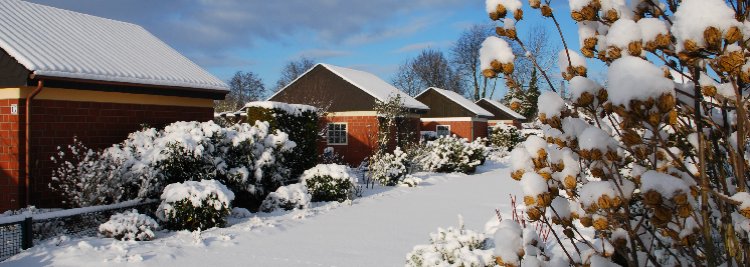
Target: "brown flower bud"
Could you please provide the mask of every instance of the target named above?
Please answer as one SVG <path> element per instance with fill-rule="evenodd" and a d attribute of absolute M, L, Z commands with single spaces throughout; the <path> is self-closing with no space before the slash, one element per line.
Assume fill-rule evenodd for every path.
<path fill-rule="evenodd" d="M 681 205 L 687 205 L 688 203 L 688 197 L 686 193 L 679 193 L 673 197 L 673 200 L 676 204 Z"/>
<path fill-rule="evenodd" d="M 525 172 L 524 170 L 517 170 L 511 173 L 511 177 L 515 180 L 520 181 L 522 177 Z"/>
<path fill-rule="evenodd" d="M 506 36 L 507 33 L 504 27 L 496 27 L 495 30 L 496 30 L 496 34 L 500 36 Z"/>
<path fill-rule="evenodd" d="M 503 67 L 503 64 L 497 60 L 492 60 L 490 63 L 491 68 L 496 72 L 501 72 Z"/>
<path fill-rule="evenodd" d="M 507 10 L 505 6 L 501 4 L 498 4 L 497 8 L 496 6 L 496 11 L 498 14 L 499 18 L 505 18 L 507 14 Z"/>
<path fill-rule="evenodd" d="M 523 11 L 522 9 L 518 9 L 514 11 L 514 19 L 517 21 L 519 21 L 523 19 Z"/>
<path fill-rule="evenodd" d="M 634 146 L 642 143 L 642 139 L 641 137 L 635 130 L 631 129 L 625 129 L 623 132 L 622 140 L 625 145 L 630 146 Z"/>
<path fill-rule="evenodd" d="M 515 29 L 510 29 L 506 30 L 506 36 L 509 38 L 513 40 L 517 39 L 517 33 Z"/>
<path fill-rule="evenodd" d="M 613 202 L 611 198 L 610 197 L 606 195 L 603 195 L 599 197 L 597 201 L 598 206 L 603 209 L 608 209 L 614 207 L 612 202 Z"/>
<path fill-rule="evenodd" d="M 500 19 L 500 17 L 498 13 L 496 12 L 491 12 L 488 14 L 490 19 L 494 21 L 496 21 Z"/>
<path fill-rule="evenodd" d="M 585 227 L 591 227 L 593 225 L 593 221 L 591 217 L 581 217 L 579 220 L 581 224 Z"/>
<path fill-rule="evenodd" d="M 710 86 L 705 86 L 701 87 L 703 95 L 707 97 L 715 97 L 717 93 L 717 89 L 715 86 L 709 85 Z"/>
<path fill-rule="evenodd" d="M 676 105 L 676 101 L 675 97 L 671 94 L 662 94 L 659 98 L 657 105 L 659 109 L 659 111 L 664 113 L 674 109 L 675 105 Z"/>
<path fill-rule="evenodd" d="M 593 58 L 595 55 L 595 51 L 593 49 L 584 47 L 585 48 L 581 48 L 581 52 L 584 57 L 589 58 Z"/>
<path fill-rule="evenodd" d="M 592 96 L 589 92 L 583 92 L 580 96 L 576 101 L 575 104 L 580 107 L 585 107 L 593 103 L 594 98 L 593 94 Z"/>

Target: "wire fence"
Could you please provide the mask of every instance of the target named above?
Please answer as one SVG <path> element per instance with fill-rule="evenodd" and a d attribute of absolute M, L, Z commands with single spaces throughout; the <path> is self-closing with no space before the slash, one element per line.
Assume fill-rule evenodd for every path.
<path fill-rule="evenodd" d="M 99 225 L 109 220 L 110 216 L 129 210 L 136 209 L 141 213 L 150 215 L 155 210 L 159 203 L 155 201 L 137 202 L 132 201 L 111 205 L 64 210 L 37 214 L 26 214 L 4 217 L 0 217 L 0 261 L 3 261 L 19 253 L 23 250 L 30 248 L 44 240 L 63 235 L 74 237 L 96 236 Z"/>

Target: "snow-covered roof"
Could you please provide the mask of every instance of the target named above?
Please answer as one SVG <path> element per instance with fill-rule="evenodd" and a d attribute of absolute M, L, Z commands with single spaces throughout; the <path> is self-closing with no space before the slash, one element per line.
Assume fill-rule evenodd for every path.
<path fill-rule="evenodd" d="M 224 91 L 229 90 L 227 85 L 185 57 L 138 25 L 98 17 L 18 0 L 0 0 L 0 47 L 27 69 L 37 76 L 101 81 Z"/>
<path fill-rule="evenodd" d="M 434 87 L 430 87 L 418 95 L 416 96 L 418 97 L 427 92 L 433 90 L 439 93 L 454 102 L 460 105 L 475 114 L 479 116 L 483 116 L 490 117 L 494 116 L 492 113 L 482 108 L 473 102 L 458 94 L 452 91 L 447 90 Z"/>
<path fill-rule="evenodd" d="M 370 73 L 362 71 L 326 64 L 320 63 L 310 69 L 288 85 L 286 86 L 289 87 L 302 77 L 317 67 L 321 66 L 329 70 L 346 81 L 377 99 L 381 101 L 387 101 L 391 96 L 400 95 L 405 107 L 414 109 L 429 110 L 429 107 L 413 98 L 380 78 Z M 285 87 L 277 92 L 277 93 L 268 98 L 269 100 L 287 88 Z"/>
<path fill-rule="evenodd" d="M 485 98 L 482 99 L 478 101 L 484 100 L 501 110 L 505 112 L 516 119 L 520 120 L 524 120 L 527 118 L 526 117 L 514 111 L 508 107 L 504 105 L 498 101 Z"/>

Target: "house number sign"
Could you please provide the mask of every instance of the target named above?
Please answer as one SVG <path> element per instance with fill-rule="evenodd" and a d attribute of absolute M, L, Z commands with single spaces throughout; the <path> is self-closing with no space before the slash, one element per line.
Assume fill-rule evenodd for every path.
<path fill-rule="evenodd" d="M 18 115 L 18 105 L 16 104 L 11 104 L 10 109 L 11 116 L 12 115 Z"/>

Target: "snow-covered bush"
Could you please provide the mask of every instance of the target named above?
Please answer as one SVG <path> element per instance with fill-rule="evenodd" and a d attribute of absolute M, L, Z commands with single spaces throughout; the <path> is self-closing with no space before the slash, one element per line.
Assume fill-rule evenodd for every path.
<path fill-rule="evenodd" d="M 417 159 L 423 170 L 434 172 L 450 172 L 473 173 L 479 165 L 483 164 L 487 156 L 488 150 L 485 144 L 486 140 L 481 138 L 469 143 L 466 139 L 457 137 L 454 135 L 441 137 L 434 141 L 430 141 L 420 148 L 421 152 L 421 156 Z"/>
<path fill-rule="evenodd" d="M 356 179 L 352 176 L 348 167 L 343 165 L 331 164 L 320 164 L 302 173 L 300 180 L 307 188 L 313 202 L 334 201 L 343 202 L 351 197 L 352 190 L 355 185 Z"/>
<path fill-rule="evenodd" d="M 224 128 L 212 122 L 176 122 L 160 130 L 149 128 L 133 133 L 122 143 L 98 152 L 82 149 L 80 145 L 71 146 L 71 153 L 60 152 L 56 162 L 60 165 L 53 175 L 53 182 L 49 185 L 72 199 L 74 206 L 85 206 L 97 204 L 107 204 L 137 198 L 157 198 L 166 184 L 190 180 L 213 179 L 220 180 L 238 194 L 238 204 L 243 205 L 254 202 L 259 204 L 266 194 L 274 190 L 290 177 L 292 171 L 286 162 L 296 144 L 289 140 L 287 133 L 277 131 L 271 132 L 267 122 L 257 122 L 253 125 L 245 124 L 235 124 L 228 128 Z M 66 160 L 72 156 L 72 162 Z"/>
<path fill-rule="evenodd" d="M 167 185 L 161 197 L 162 202 L 157 209 L 156 215 L 166 228 L 176 230 L 188 230 L 192 231 L 200 229 L 208 229 L 214 227 L 221 227 L 225 225 L 227 216 L 231 214 L 232 209 L 231 204 L 235 197 L 234 193 L 221 183 L 215 180 L 203 180 L 199 181 L 187 181 L 183 183 L 176 183 Z"/>
<path fill-rule="evenodd" d="M 269 194 L 262 203 L 259 209 L 264 212 L 272 212 L 279 209 L 283 210 L 304 209 L 310 205 L 311 197 L 305 185 L 300 183 L 279 187 L 276 191 Z"/>
<path fill-rule="evenodd" d="M 400 186 L 407 187 L 417 187 L 421 182 L 422 184 L 423 179 L 410 175 L 406 175 L 404 179 L 400 181 L 399 181 L 398 185 Z"/>
<path fill-rule="evenodd" d="M 750 138 L 750 66 L 748 62 L 750 26 L 745 2 L 736 0 L 622 1 L 570 0 L 571 17 L 579 24 L 579 45 L 581 54 L 566 47 L 559 55 L 560 70 L 571 92 L 570 99 L 562 99 L 555 85 L 549 82 L 550 90 L 539 96 L 538 109 L 543 137 L 531 136 L 511 152 L 512 178 L 519 181 L 524 192 L 525 213 L 530 221 L 552 226 L 553 235 L 558 237 L 557 253 L 546 258 L 528 259 L 517 254 L 499 255 L 504 263 L 529 265 L 548 264 L 554 260 L 562 260 L 572 265 L 608 266 L 615 263 L 632 266 L 652 266 L 697 265 L 720 266 L 746 265 L 750 244 L 747 240 L 750 227 L 750 204 L 746 192 L 750 191 L 750 165 L 747 160 Z M 607 65 L 604 81 L 600 83 L 587 78 L 587 58 L 596 59 Z M 532 8 L 539 8 L 543 17 L 553 18 L 556 26 L 558 18 L 549 6 L 530 1 Z M 507 53 L 482 49 L 483 58 L 507 57 Z M 482 65 L 488 79 L 496 76 L 497 67 Z M 499 9 L 487 11 L 494 20 L 498 18 Z M 538 56 L 523 50 L 532 61 Z M 488 6 L 496 5 L 499 0 L 487 0 Z M 507 234 L 505 239 L 518 235 L 518 231 Z M 548 77 L 546 70 L 537 67 L 538 71 Z M 513 80 L 513 75 L 506 73 L 504 78 Z M 593 227 L 595 234 L 586 233 Z"/>
<path fill-rule="evenodd" d="M 517 144 L 523 141 L 523 137 L 516 126 L 500 123 L 490 128 L 489 141 L 490 145 L 495 147 L 504 149 L 509 151 L 513 149 Z"/>
<path fill-rule="evenodd" d="M 292 157 L 289 157 L 287 163 L 291 171 L 291 177 L 297 178 L 303 171 L 315 166 L 318 161 L 317 143 L 319 131 L 319 118 L 322 111 L 315 107 L 307 105 L 282 103 L 278 102 L 264 101 L 246 103 L 245 107 L 247 123 L 253 124 L 257 121 L 269 122 L 270 131 L 274 131 L 278 130 L 288 134 L 290 140 L 296 143 L 296 147 L 293 150 Z"/>
<path fill-rule="evenodd" d="M 446 229 L 438 228 L 437 233 L 430 233 L 430 244 L 415 246 L 412 252 L 408 253 L 406 257 L 406 266 L 415 267 L 442 266 L 470 266 L 474 267 L 497 266 L 493 254 L 493 242 L 486 235 L 470 230 L 466 230 L 462 222 L 457 228 L 451 227 Z"/>
<path fill-rule="evenodd" d="M 147 241 L 155 239 L 155 235 L 153 231 L 157 230 L 159 227 L 158 223 L 153 219 L 146 215 L 138 213 L 134 208 L 132 211 L 126 211 L 122 213 L 118 213 L 111 216 L 109 220 L 99 226 L 98 231 L 100 236 L 110 238 L 121 240 Z"/>
<path fill-rule="evenodd" d="M 369 169 L 370 170 L 370 174 L 374 180 L 385 186 L 395 186 L 408 175 L 410 162 L 408 154 L 402 151 L 398 146 L 392 153 L 387 153 L 383 152 L 373 155 Z"/>
<path fill-rule="evenodd" d="M 114 175 L 113 170 L 117 167 L 112 160 L 88 148 L 78 139 L 74 138 L 73 143 L 65 149 L 58 147 L 58 154 L 51 158 L 52 162 L 59 167 L 53 171 L 52 181 L 48 186 L 63 196 L 63 205 L 70 207 L 78 207 L 102 205 L 118 202 L 128 198 L 128 183 L 122 183 L 120 178 Z"/>

